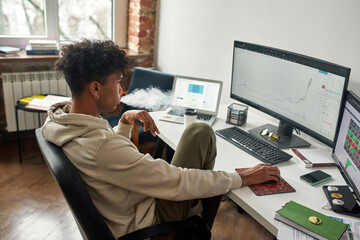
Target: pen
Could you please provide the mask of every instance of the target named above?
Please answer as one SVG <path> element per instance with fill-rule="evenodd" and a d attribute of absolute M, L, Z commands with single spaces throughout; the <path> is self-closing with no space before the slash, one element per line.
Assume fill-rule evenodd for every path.
<path fill-rule="evenodd" d="M 311 164 L 311 162 L 302 155 L 297 149 L 293 148 L 290 149 L 294 152 L 294 154 L 300 158 L 303 162 L 307 164 Z"/>
<path fill-rule="evenodd" d="M 144 125 L 142 121 L 136 119 L 135 118 L 134 123 L 140 124 L 142 127 Z"/>

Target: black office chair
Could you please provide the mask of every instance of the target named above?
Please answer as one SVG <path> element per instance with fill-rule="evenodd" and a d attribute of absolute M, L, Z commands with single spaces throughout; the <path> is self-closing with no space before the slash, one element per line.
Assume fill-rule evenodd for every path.
<path fill-rule="evenodd" d="M 44 158 L 50 170 L 62 192 L 84 239 L 95 240 L 101 239 L 103 240 L 114 239 L 110 231 L 95 207 L 77 170 L 63 152 L 61 148 L 49 142 L 42 136 L 40 127 L 35 131 L 38 144 Z M 185 221 L 168 223 L 147 227 L 122 236 L 117 240 L 132 240 L 143 239 L 171 232 L 179 232 L 177 239 L 211 239 L 211 231 L 204 221 L 198 216 L 193 216 Z"/>

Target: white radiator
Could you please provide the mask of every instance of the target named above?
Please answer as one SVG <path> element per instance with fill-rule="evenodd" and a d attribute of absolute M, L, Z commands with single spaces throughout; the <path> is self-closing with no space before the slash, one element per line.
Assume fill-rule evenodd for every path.
<path fill-rule="evenodd" d="M 55 71 L 44 71 L 40 72 L 31 72 L 9 73 L 3 73 L 1 74 L 3 86 L 4 98 L 5 111 L 7 126 L 7 131 L 12 132 L 16 131 L 15 105 L 17 100 L 26 96 L 30 96 L 36 94 L 57 94 L 67 96 L 71 96 L 70 90 L 66 82 L 64 77 Z M 19 110 L 18 112 L 19 126 L 19 130 L 29 130 L 34 129 L 42 125 L 46 118 L 46 113 L 41 113 L 40 123 L 39 125 L 37 113 L 26 112 Z"/>

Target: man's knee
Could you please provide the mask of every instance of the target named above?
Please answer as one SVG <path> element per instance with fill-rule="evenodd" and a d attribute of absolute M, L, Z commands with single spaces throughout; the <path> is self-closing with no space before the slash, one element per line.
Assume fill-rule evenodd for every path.
<path fill-rule="evenodd" d="M 213 134 L 213 130 L 211 126 L 205 123 L 194 123 L 190 125 L 186 128 L 186 131 L 192 132 L 198 134 Z"/>
<path fill-rule="evenodd" d="M 203 141 L 206 140 L 213 140 L 215 139 L 215 135 L 213 130 L 211 126 L 205 123 L 193 123 L 186 128 L 186 133 L 184 134 L 188 134 L 191 135 L 194 139 L 195 140 Z"/>
<path fill-rule="evenodd" d="M 216 155 L 216 138 L 213 130 L 208 124 L 202 123 L 193 123 L 187 127 L 183 134 L 181 138 L 173 159 L 171 163 L 176 166 L 182 167 L 204 169 L 213 169 L 215 159 Z"/>

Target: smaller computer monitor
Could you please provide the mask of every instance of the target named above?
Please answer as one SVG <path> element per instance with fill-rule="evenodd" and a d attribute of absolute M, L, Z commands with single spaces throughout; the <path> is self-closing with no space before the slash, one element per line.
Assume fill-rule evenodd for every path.
<path fill-rule="evenodd" d="M 352 91 L 347 91 L 345 105 L 341 120 L 338 127 L 336 140 L 332 156 L 334 160 L 337 164 L 343 176 L 349 185 L 352 189 L 357 198 L 360 199 L 360 99 Z"/>
<path fill-rule="evenodd" d="M 213 80 L 190 77 L 180 76 L 176 76 L 174 80 L 172 92 L 172 107 L 176 107 L 185 109 L 188 108 L 194 109 L 201 113 L 208 114 L 217 114 L 219 106 L 222 86 L 222 82 Z"/>

